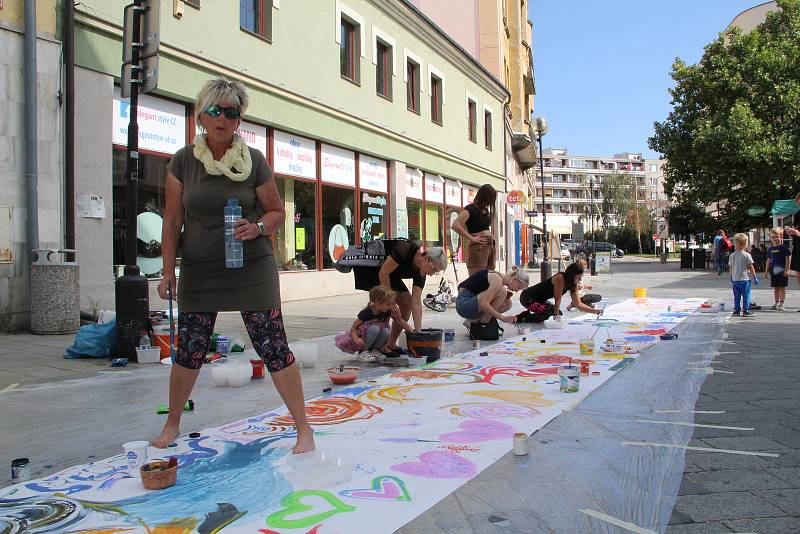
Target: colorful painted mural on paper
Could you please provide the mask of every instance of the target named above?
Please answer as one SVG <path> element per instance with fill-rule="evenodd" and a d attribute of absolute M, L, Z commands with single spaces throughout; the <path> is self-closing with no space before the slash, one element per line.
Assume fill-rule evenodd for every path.
<path fill-rule="evenodd" d="M 502 341 L 487 349 L 436 362 L 424 368 L 397 371 L 369 384 L 358 384 L 309 401 L 307 409 L 321 452 L 306 458 L 289 457 L 294 435 L 291 418 L 280 409 L 204 431 L 201 438 L 182 439 L 178 449 L 179 472 L 177 485 L 160 491 L 144 491 L 138 478 L 130 478 L 123 455 L 69 469 L 53 475 L 0 490 L 0 534 L 66 532 L 86 534 L 140 533 L 165 534 L 232 532 L 290 533 L 393 532 L 510 451 L 514 432 L 533 432 L 589 394 L 696 309 L 703 299 L 671 300 L 639 299 L 610 306 L 601 318 L 581 316 L 559 330 L 541 330 Z M 557 373 L 560 365 L 585 360 L 596 374 L 581 377 L 579 393 L 560 393 Z M 580 356 L 578 339 L 595 338 L 595 354 Z M 610 352 L 601 348 L 608 337 L 625 350 Z M 164 452 L 150 447 L 150 458 L 157 458 Z"/>

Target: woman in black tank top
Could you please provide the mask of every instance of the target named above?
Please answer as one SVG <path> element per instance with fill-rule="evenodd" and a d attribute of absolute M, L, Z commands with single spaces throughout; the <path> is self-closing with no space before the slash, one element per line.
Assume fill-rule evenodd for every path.
<path fill-rule="evenodd" d="M 483 269 L 495 269 L 495 259 L 494 254 L 495 242 L 491 228 L 494 217 L 494 208 L 497 194 L 495 189 L 489 184 L 485 184 L 479 188 L 472 203 L 466 206 L 452 223 L 451 228 L 461 236 L 467 248 L 466 260 L 468 271 L 470 276 Z"/>
<path fill-rule="evenodd" d="M 569 265 L 563 273 L 559 273 L 544 281 L 523 291 L 520 296 L 520 302 L 527 310 L 517 315 L 517 322 L 542 322 L 554 314 L 557 321 L 560 314 L 560 306 L 563 295 L 570 292 L 572 305 L 582 311 L 599 315 L 602 310 L 595 309 L 583 303 L 578 296 L 578 285 L 581 281 L 585 270 L 579 261 Z M 554 304 L 549 304 L 548 299 L 554 299 Z"/>
<path fill-rule="evenodd" d="M 460 316 L 470 321 L 486 323 L 494 319 L 509 323 L 516 322 L 516 315 L 502 315 L 511 308 L 512 304 L 508 290 L 514 292 L 527 288 L 529 281 L 527 273 L 519 270 L 515 267 L 507 273 L 503 274 L 485 269 L 479 271 L 462 282 L 459 286 L 459 292 L 456 302 L 456 309 Z"/>

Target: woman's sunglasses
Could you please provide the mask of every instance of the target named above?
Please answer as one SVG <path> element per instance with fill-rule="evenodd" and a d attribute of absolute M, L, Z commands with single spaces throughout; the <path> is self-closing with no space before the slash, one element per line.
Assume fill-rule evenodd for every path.
<path fill-rule="evenodd" d="M 217 118 L 222 113 L 226 119 L 237 119 L 240 117 L 240 113 L 239 108 L 235 107 L 222 107 L 218 105 L 211 105 L 204 110 L 204 112 L 211 117 Z"/>

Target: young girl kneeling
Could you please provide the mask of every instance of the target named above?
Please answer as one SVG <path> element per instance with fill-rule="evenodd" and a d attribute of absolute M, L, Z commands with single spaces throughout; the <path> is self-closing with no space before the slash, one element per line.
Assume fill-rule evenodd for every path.
<path fill-rule="evenodd" d="M 390 333 L 389 324 L 390 319 L 398 321 L 406 331 L 414 331 L 402 318 L 395 302 L 396 292 L 384 286 L 377 286 L 369 291 L 369 304 L 359 312 L 349 331 L 339 334 L 335 339 L 336 346 L 345 353 L 359 353 L 358 360 L 364 362 L 375 362 L 377 358 L 374 353 L 384 349 L 388 341 Z"/>

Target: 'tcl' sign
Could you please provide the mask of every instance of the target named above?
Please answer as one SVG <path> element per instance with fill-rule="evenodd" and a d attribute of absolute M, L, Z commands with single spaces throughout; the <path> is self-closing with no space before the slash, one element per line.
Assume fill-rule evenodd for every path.
<path fill-rule="evenodd" d="M 523 191 L 514 190 L 508 193 L 507 198 L 507 203 L 511 205 L 519 205 L 525 203 L 526 197 Z"/>

